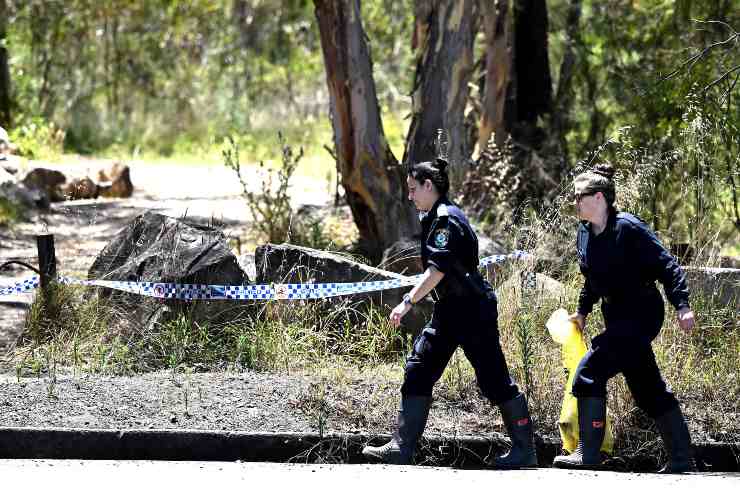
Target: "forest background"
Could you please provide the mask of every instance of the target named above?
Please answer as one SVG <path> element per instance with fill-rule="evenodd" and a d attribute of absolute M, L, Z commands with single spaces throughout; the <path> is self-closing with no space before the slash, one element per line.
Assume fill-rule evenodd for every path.
<path fill-rule="evenodd" d="M 668 243 L 692 244 L 700 252 L 708 245 L 729 254 L 739 254 L 740 207 L 737 196 L 740 106 L 737 101 L 740 53 L 740 12 L 730 0 L 587 1 L 583 0 L 460 2 L 370 0 L 362 2 L 312 2 L 305 0 L 210 0 L 170 1 L 3 0 L 0 5 L 0 121 L 24 155 L 47 158 L 69 153 L 188 162 L 219 161 L 228 136 L 235 136 L 250 162 L 275 157 L 276 132 L 283 131 L 289 144 L 306 148 L 305 164 L 315 175 L 332 177 L 336 166 L 328 148 L 341 160 L 348 158 L 333 138 L 330 103 L 340 112 L 341 106 L 327 88 L 326 56 L 322 54 L 322 16 L 327 47 L 334 26 L 349 26 L 353 9 L 359 12 L 372 65 L 371 72 L 359 74 L 374 86 L 380 121 L 379 135 L 390 145 L 393 162 L 425 158 L 437 128 L 444 128 L 453 142 L 449 153 L 458 167 L 460 180 L 478 165 L 462 199 L 488 225 L 517 217 L 532 203 L 550 205 L 577 166 L 612 161 L 630 184 L 621 201 L 652 224 Z M 385 247 L 402 232 L 384 233 L 381 225 L 360 235 Z M 498 147 L 482 160 L 492 130 Z M 357 204 L 351 203 L 356 221 L 362 222 Z M 373 114 L 356 103 L 350 111 Z"/>

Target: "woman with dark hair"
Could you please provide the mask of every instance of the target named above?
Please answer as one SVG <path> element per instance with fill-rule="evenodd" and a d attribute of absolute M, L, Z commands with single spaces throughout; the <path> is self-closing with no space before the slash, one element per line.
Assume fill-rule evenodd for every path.
<path fill-rule="evenodd" d="M 651 345 L 661 328 L 664 320 L 664 302 L 654 282 L 658 280 L 663 284 L 666 296 L 677 311 L 678 323 L 683 330 L 690 330 L 694 325 L 694 315 L 689 305 L 689 295 L 684 274 L 674 257 L 669 254 L 646 224 L 634 215 L 616 211 L 614 169 L 608 165 L 598 165 L 596 169 L 579 174 L 574 181 L 576 209 L 581 222 L 576 235 L 580 269 L 585 279 L 579 298 L 577 311 L 570 317 L 582 331 L 595 303 L 600 299 L 606 329 L 592 340 L 592 348 L 582 359 L 576 371 L 572 392 L 578 401 L 579 443 L 573 454 L 555 457 L 553 466 L 565 468 L 588 468 L 599 464 L 606 414 L 606 388 L 608 380 L 617 374 L 622 373 L 637 405 L 656 421 L 669 456 L 669 462 L 661 472 L 683 472 L 695 469 L 688 428 L 676 399 L 661 377 Z"/>
<path fill-rule="evenodd" d="M 537 465 L 532 425 L 525 397 L 512 380 L 500 345 L 497 321 L 497 299 L 489 283 L 478 272 L 478 243 L 476 235 L 462 211 L 447 198 L 449 186 L 445 159 L 411 165 L 407 179 L 409 198 L 419 210 L 422 228 L 421 254 L 424 271 L 420 283 L 403 297 L 403 301 L 393 309 L 389 320 L 397 327 L 413 305 L 431 293 L 435 302 L 432 318 L 415 341 L 412 350 L 406 361 L 404 382 L 401 391 L 402 397 L 396 430 L 391 441 L 380 447 L 364 447 L 363 455 L 389 463 L 411 464 L 417 441 L 424 431 L 432 399 L 432 390 L 457 347 L 461 346 L 474 369 L 482 394 L 501 409 L 504 422 L 511 438 L 512 447 L 509 453 L 494 460 L 494 465 L 501 468 L 530 467 Z"/>

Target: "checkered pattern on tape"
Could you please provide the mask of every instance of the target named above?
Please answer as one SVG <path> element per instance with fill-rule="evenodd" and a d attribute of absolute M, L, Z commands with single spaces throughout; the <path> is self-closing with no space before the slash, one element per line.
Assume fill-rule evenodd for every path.
<path fill-rule="evenodd" d="M 481 260 L 478 267 L 485 267 L 491 264 L 495 264 L 500 263 L 508 259 L 523 259 L 533 257 L 525 251 L 516 250 L 509 254 L 495 255 L 487 257 Z"/>
<path fill-rule="evenodd" d="M 141 295 L 168 299 L 201 300 L 231 299 L 236 300 L 303 299 L 316 299 L 391 289 L 415 285 L 422 275 L 413 276 L 377 281 L 342 283 L 291 284 L 234 286 L 228 285 L 182 284 L 146 282 L 95 280 L 81 280 L 65 277 L 59 277 L 59 283 L 67 284 L 104 287 Z M 0 288 L 0 295 L 17 294 L 37 288 L 39 284 L 39 276 L 34 276 L 5 288 Z M 509 259 L 531 258 L 531 254 L 517 250 L 510 254 L 486 257 L 480 261 L 480 268 Z"/>
<path fill-rule="evenodd" d="M 0 287 L 0 296 L 5 295 L 10 295 L 17 294 L 32 290 L 38 288 L 39 284 L 39 276 L 33 276 L 23 280 L 14 284 L 15 285 L 4 287 Z"/>

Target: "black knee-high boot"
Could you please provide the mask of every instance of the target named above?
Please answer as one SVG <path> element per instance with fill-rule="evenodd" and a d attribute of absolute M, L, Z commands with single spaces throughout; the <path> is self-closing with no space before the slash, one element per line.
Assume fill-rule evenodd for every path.
<path fill-rule="evenodd" d="M 559 468 L 586 468 L 597 466 L 601 463 L 600 449 L 605 435 L 606 417 L 606 398 L 578 397 L 579 438 L 577 449 L 569 455 L 557 456 L 553 462 L 553 466 Z"/>
<path fill-rule="evenodd" d="M 512 445 L 511 449 L 507 454 L 495 458 L 493 463 L 494 467 L 505 469 L 507 468 L 536 467 L 538 464 L 534 439 L 533 427 L 525 395 L 520 393 L 517 397 L 499 405 L 506 428 L 511 440 Z"/>
<path fill-rule="evenodd" d="M 659 429 L 669 459 L 666 465 L 658 472 L 668 474 L 673 473 L 696 472 L 697 468 L 692 449 L 690 436 L 687 424 L 679 407 L 675 407 L 656 419 L 656 423 Z"/>
<path fill-rule="evenodd" d="M 418 440 L 423 433 L 427 420 L 432 398 L 427 396 L 403 396 L 398 416 L 398 427 L 390 442 L 378 447 L 366 446 L 362 452 L 364 456 L 390 464 L 411 464 Z"/>

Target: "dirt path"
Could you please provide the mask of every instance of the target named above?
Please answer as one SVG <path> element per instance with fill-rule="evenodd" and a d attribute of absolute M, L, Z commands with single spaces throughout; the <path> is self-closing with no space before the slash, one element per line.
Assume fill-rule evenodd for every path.
<path fill-rule="evenodd" d="M 53 233 L 60 274 L 85 278 L 88 269 L 98 254 L 114 234 L 139 214 L 150 210 L 174 217 L 188 217 L 193 220 L 206 223 L 214 219 L 222 223 L 227 236 L 244 236 L 250 226 L 250 214 L 241 194 L 241 186 L 233 172 L 220 165 L 205 166 L 185 165 L 181 166 L 139 163 L 131 165 L 131 177 L 136 190 L 130 199 L 101 199 L 54 203 L 49 213 L 35 214 L 29 221 L 18 224 L 9 229 L 0 229 L 0 264 L 8 260 L 18 260 L 37 265 L 35 235 Z M 27 308 L 33 298 L 33 293 L 0 298 L 0 354 L 5 353 L 20 333 Z M 294 208 L 306 204 L 326 204 L 330 199 L 326 183 L 294 175 L 292 195 Z M 87 174 L 94 176 L 96 170 L 105 165 L 106 161 L 86 160 L 77 166 L 60 166 L 34 163 L 33 166 L 51 167 L 63 172 L 69 177 Z M 0 271 L 0 285 L 6 286 L 33 274 L 21 267 Z M 256 167 L 244 170 L 256 190 L 261 184 Z"/>

